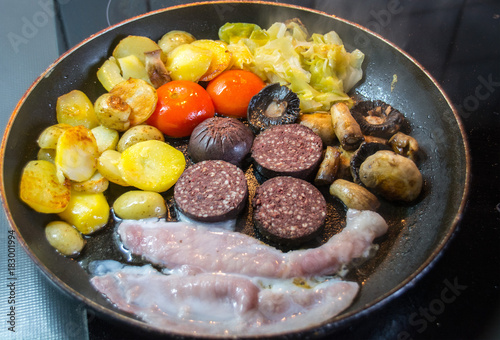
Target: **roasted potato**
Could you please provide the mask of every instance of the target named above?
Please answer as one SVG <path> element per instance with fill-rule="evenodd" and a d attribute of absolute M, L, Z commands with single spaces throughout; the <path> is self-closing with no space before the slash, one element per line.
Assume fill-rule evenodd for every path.
<path fill-rule="evenodd" d="M 75 191 L 90 193 L 101 193 L 108 189 L 109 181 L 104 177 L 97 170 L 90 179 L 82 182 L 71 182 L 71 189 Z"/>
<path fill-rule="evenodd" d="M 77 230 L 86 235 L 93 233 L 106 225 L 108 221 L 110 213 L 110 207 L 103 193 L 88 193 L 73 191 L 71 193 L 71 198 L 65 210 L 59 213 L 59 217 L 64 221 L 74 226 Z"/>
<path fill-rule="evenodd" d="M 55 164 L 55 158 L 56 150 L 51 148 L 40 148 L 37 154 L 37 159 L 40 160 L 45 160 Z"/>
<path fill-rule="evenodd" d="M 20 199 L 36 211 L 43 213 L 59 213 L 66 209 L 71 197 L 70 184 L 69 180 L 58 181 L 56 173 L 56 166 L 50 162 L 45 160 L 29 161 L 24 168 L 21 176 L 20 187 Z"/>
<path fill-rule="evenodd" d="M 86 94 L 78 90 L 74 90 L 57 98 L 56 111 L 57 122 L 60 124 L 68 124 L 74 126 L 82 125 L 89 129 L 91 129 L 99 124 L 94 111 L 94 107 L 92 103 L 86 95 Z"/>
<path fill-rule="evenodd" d="M 40 148 L 49 149 L 55 149 L 59 138 L 62 133 L 73 125 L 65 124 L 56 124 L 48 127 L 43 131 L 38 138 L 37 143 Z"/>
<path fill-rule="evenodd" d="M 102 153 L 98 159 L 97 165 L 97 169 L 99 173 L 103 175 L 109 181 L 118 184 L 122 186 L 129 186 L 129 184 L 124 180 L 122 175 L 118 166 L 120 162 L 121 157 L 121 153 L 115 150 L 107 150 Z"/>
<path fill-rule="evenodd" d="M 127 130 L 120 138 L 116 148 L 117 152 L 123 152 L 127 148 L 139 142 L 150 140 L 154 140 L 165 141 L 164 136 L 162 132 L 155 127 L 148 125 L 137 125 Z"/>
<path fill-rule="evenodd" d="M 111 57 L 104 62 L 102 66 L 98 69 L 97 74 L 98 79 L 105 89 L 109 91 L 115 86 L 121 82 L 127 80 L 122 77 L 120 67 L 115 57 Z"/>
<path fill-rule="evenodd" d="M 118 217 L 122 219 L 132 219 L 137 220 L 157 217 L 158 218 L 165 217 L 167 209 L 164 198 L 159 193 L 148 191 L 133 190 L 125 193 L 118 197 L 113 204 L 113 210 Z"/>
<path fill-rule="evenodd" d="M 64 255 L 69 256 L 76 256 L 80 254 L 86 243 L 86 242 L 80 233 L 74 227 L 67 223 L 63 221 L 54 221 L 47 224 L 45 228 L 45 234 L 46 238 L 50 245 L 54 247 L 57 251 Z"/>
<path fill-rule="evenodd" d="M 195 46 L 206 49 L 212 52 L 212 58 L 208 70 L 200 77 L 199 81 L 209 81 L 213 79 L 225 70 L 229 68 L 231 63 L 232 57 L 232 53 L 229 51 L 228 46 L 225 42 L 221 41 L 204 39 L 200 40 L 197 40 L 191 43 L 190 46 Z"/>
<path fill-rule="evenodd" d="M 163 35 L 161 39 L 157 42 L 159 46 L 165 55 L 169 53 L 177 47 L 184 44 L 189 44 L 196 40 L 194 36 L 188 32 L 177 30 L 172 30 Z"/>
<path fill-rule="evenodd" d="M 126 57 L 133 55 L 139 59 L 145 65 L 145 60 L 144 53 L 147 52 L 156 50 L 161 48 L 154 41 L 147 37 L 143 36 L 130 35 L 121 40 L 120 41 L 113 51 L 112 56 L 118 60 L 121 58 Z"/>
<path fill-rule="evenodd" d="M 95 172 L 97 163 L 97 159 L 99 155 L 98 148 L 95 138 L 91 131 L 83 126 L 76 126 L 68 129 L 63 132 L 59 138 L 56 149 L 55 163 L 57 168 L 57 175 L 61 184 L 65 177 L 71 180 L 80 182 L 89 179 Z"/>
<path fill-rule="evenodd" d="M 104 126 L 100 125 L 100 126 L 93 128 L 91 131 L 94 136 L 96 140 L 97 145 L 99 154 L 107 150 L 115 150 L 119 140 L 119 135 L 117 131 L 113 129 L 108 128 Z"/>
<path fill-rule="evenodd" d="M 186 163 L 184 155 L 182 152 L 163 142 L 156 140 L 150 140 L 137 143 L 129 147 L 123 151 L 118 167 L 123 178 L 129 184 L 145 191 L 164 192 L 174 185 L 184 170 Z"/>
<path fill-rule="evenodd" d="M 117 60 L 121 70 L 122 77 L 125 79 L 134 78 L 141 79 L 145 81 L 149 82 L 149 79 L 145 65 L 136 55 L 130 55 L 125 57 L 119 58 Z"/>
<path fill-rule="evenodd" d="M 132 108 L 118 96 L 109 93 L 105 93 L 96 100 L 94 104 L 96 115 L 101 125 L 120 132 L 127 130 L 130 126 L 129 118 L 132 112 Z"/>
<path fill-rule="evenodd" d="M 212 61 L 212 51 L 208 50 L 208 49 L 189 44 L 185 44 L 177 47 L 167 55 L 166 69 L 170 72 L 171 79 L 176 80 L 186 80 L 196 82 L 208 71 Z"/>
<path fill-rule="evenodd" d="M 94 104 L 96 115 L 101 125 L 119 131 L 126 131 L 130 126 L 134 126 L 145 122 L 155 110 L 157 101 L 157 93 L 153 86 L 143 80 L 131 78 L 116 85 L 111 91 L 100 96 Z"/>

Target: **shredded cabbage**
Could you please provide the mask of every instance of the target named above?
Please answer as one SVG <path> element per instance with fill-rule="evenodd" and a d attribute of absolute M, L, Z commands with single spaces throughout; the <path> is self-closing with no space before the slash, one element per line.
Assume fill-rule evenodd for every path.
<path fill-rule="evenodd" d="M 346 94 L 363 77 L 362 64 L 365 55 L 357 49 L 350 53 L 345 50 L 341 39 L 336 32 L 332 31 L 323 35 L 315 33 L 310 36 L 304 26 L 297 22 L 291 21 L 286 23 L 276 22 L 266 30 L 254 24 L 244 23 L 227 23 L 219 29 L 219 38 L 227 43 L 229 49 L 233 54 L 233 68 L 250 70 L 259 76 L 265 81 L 289 86 L 300 98 L 302 112 L 328 111 L 335 102 L 345 102 L 351 107 L 352 99 Z"/>

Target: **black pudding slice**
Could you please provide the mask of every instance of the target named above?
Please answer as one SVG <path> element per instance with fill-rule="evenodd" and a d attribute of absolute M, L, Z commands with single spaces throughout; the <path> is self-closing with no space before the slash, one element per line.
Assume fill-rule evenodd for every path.
<path fill-rule="evenodd" d="M 321 138 L 309 128 L 300 124 L 287 124 L 274 126 L 263 131 L 255 138 L 251 150 L 251 154 L 257 170 L 265 177 L 270 178 L 277 176 L 290 176 L 303 179 L 308 179 L 315 173 L 322 159 L 323 145 Z"/>
<path fill-rule="evenodd" d="M 183 214 L 189 218 L 203 222 L 219 222 L 236 218 L 245 206 L 248 195 L 248 188 L 246 178 L 242 170 L 233 164 L 219 160 L 207 160 L 195 164 L 186 169 L 177 182 L 174 188 L 174 199 L 177 209 Z"/>
<path fill-rule="evenodd" d="M 271 241 L 287 247 L 295 247 L 313 238 L 319 231 L 324 224 L 327 214 L 327 204 L 325 199 L 321 193 L 315 186 L 308 182 L 300 179 L 286 176 L 281 176 L 270 179 L 265 182 L 257 189 L 253 202 L 253 219 L 255 225 L 262 235 Z"/>

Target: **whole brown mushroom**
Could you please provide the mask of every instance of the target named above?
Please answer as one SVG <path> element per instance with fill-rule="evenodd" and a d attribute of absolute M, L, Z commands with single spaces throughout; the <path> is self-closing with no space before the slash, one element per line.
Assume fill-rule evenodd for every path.
<path fill-rule="evenodd" d="M 422 175 L 414 162 L 408 158 L 397 154 L 392 151 L 381 150 L 368 157 L 361 165 L 359 171 L 359 176 L 362 183 L 368 188 L 372 189 L 385 198 L 392 201 L 402 201 L 409 202 L 415 200 L 419 195 L 422 189 L 423 183 Z"/>

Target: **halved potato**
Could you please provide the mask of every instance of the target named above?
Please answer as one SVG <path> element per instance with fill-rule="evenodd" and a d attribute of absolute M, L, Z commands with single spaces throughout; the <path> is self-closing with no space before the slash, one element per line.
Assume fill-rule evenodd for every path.
<path fill-rule="evenodd" d="M 75 191 L 90 193 L 100 193 L 106 191 L 109 185 L 109 181 L 100 173 L 97 170 L 92 177 L 85 181 L 81 182 L 71 182 L 71 189 Z"/>
<path fill-rule="evenodd" d="M 144 36 L 140 36 L 130 35 L 120 41 L 113 51 L 112 55 L 117 59 L 125 57 L 132 55 L 136 56 L 144 65 L 145 61 L 144 53 L 156 50 L 161 48 L 154 41 L 149 38 Z"/>
<path fill-rule="evenodd" d="M 208 49 L 189 44 L 185 44 L 177 47 L 167 55 L 166 67 L 170 75 L 173 80 L 186 80 L 196 82 L 208 71 L 212 60 L 212 51 L 208 50 Z"/>
<path fill-rule="evenodd" d="M 149 82 L 149 77 L 145 65 L 137 56 L 133 55 L 128 56 L 117 59 L 121 70 L 122 76 L 124 79 L 135 78 L 144 80 Z"/>
<path fill-rule="evenodd" d="M 94 107 L 92 103 L 86 95 L 86 94 L 78 90 L 74 90 L 57 98 L 56 109 L 57 122 L 61 124 L 68 124 L 73 126 L 82 125 L 89 129 L 99 125 L 97 118 L 94 111 Z"/>
<path fill-rule="evenodd" d="M 95 138 L 98 148 L 100 154 L 107 150 L 114 150 L 119 140 L 119 135 L 117 131 L 101 125 L 100 126 L 93 128 L 91 131 Z"/>
<path fill-rule="evenodd" d="M 203 40 L 197 40 L 192 42 L 191 45 L 199 47 L 204 48 L 212 52 L 212 59 L 209 67 L 207 71 L 200 77 L 199 81 L 209 81 L 213 79 L 229 67 L 231 63 L 232 57 L 232 53 L 229 51 L 228 46 L 225 42 L 216 40 L 201 39 Z"/>
<path fill-rule="evenodd" d="M 105 89 L 109 91 L 115 86 L 119 83 L 125 80 L 122 76 L 120 67 L 115 57 L 111 57 L 104 62 L 102 66 L 98 69 L 97 74 L 98 79 Z"/>
<path fill-rule="evenodd" d="M 95 173 L 97 162 L 97 158 L 99 154 L 96 141 L 91 131 L 83 126 L 77 126 L 68 129 L 61 134 L 57 144 L 55 162 L 57 169 L 57 176 L 60 183 L 64 183 L 64 178 L 79 182 L 89 179 Z"/>
<path fill-rule="evenodd" d="M 124 180 L 131 185 L 146 191 L 163 192 L 172 187 L 176 182 L 184 170 L 186 163 L 185 158 L 182 152 L 163 142 L 156 140 L 151 140 L 140 142 L 129 147 L 123 152 L 118 166 L 122 175 Z"/>
<path fill-rule="evenodd" d="M 109 93 L 113 96 L 117 96 L 130 107 L 132 111 L 129 117 L 130 126 L 141 124 L 147 120 L 155 110 L 157 102 L 157 94 L 155 88 L 144 80 L 131 78 L 114 87 Z"/>
<path fill-rule="evenodd" d="M 47 149 L 55 149 L 59 138 L 62 133 L 73 125 L 65 124 L 56 124 L 48 127 L 41 133 L 37 141 L 39 147 Z"/>
<path fill-rule="evenodd" d="M 107 150 L 102 153 L 98 159 L 97 168 L 98 172 L 102 174 L 105 178 L 112 182 L 122 186 L 129 186 L 129 184 L 124 180 L 119 168 L 118 167 L 121 157 L 121 153 L 115 150 Z"/>
<path fill-rule="evenodd" d="M 20 183 L 20 199 L 36 211 L 43 213 L 58 213 L 65 210 L 70 200 L 71 193 L 70 190 L 70 183 L 67 179 L 60 183 L 56 175 L 56 166 L 50 162 L 45 160 L 29 161 L 23 170 Z"/>
<path fill-rule="evenodd" d="M 108 221 L 110 213 L 110 207 L 103 193 L 88 193 L 72 191 L 70 201 L 65 210 L 59 213 L 59 217 L 63 220 L 72 225 L 83 234 L 90 234 L 100 229 L 106 225 Z"/>

